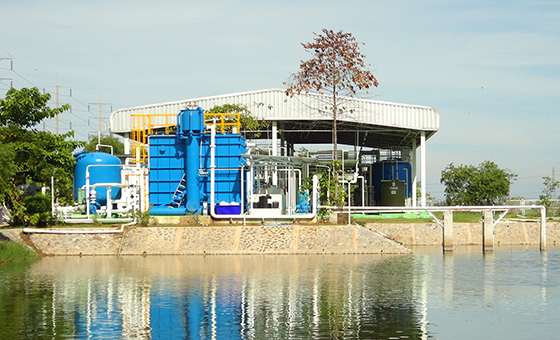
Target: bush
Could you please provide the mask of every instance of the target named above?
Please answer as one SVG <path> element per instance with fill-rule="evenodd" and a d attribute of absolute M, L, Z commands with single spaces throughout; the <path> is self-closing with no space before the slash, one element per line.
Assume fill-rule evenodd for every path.
<path fill-rule="evenodd" d="M 13 224 L 18 225 L 31 225 L 44 226 L 52 221 L 51 210 L 51 200 L 50 196 L 39 194 L 26 197 L 21 201 L 20 205 L 13 210 Z"/>
<path fill-rule="evenodd" d="M 47 212 L 51 212 L 51 197 L 40 194 L 36 194 L 35 196 L 28 196 L 23 199 L 23 203 L 26 208 L 27 213 L 30 215 L 38 214 Z"/>

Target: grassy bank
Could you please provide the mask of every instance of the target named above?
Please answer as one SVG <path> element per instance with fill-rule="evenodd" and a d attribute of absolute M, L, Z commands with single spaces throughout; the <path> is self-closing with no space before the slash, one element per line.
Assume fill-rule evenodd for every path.
<path fill-rule="evenodd" d="M 32 261 L 37 259 L 38 257 L 37 253 L 18 243 L 9 241 L 0 241 L 0 264 L 5 263 L 25 261 Z"/>

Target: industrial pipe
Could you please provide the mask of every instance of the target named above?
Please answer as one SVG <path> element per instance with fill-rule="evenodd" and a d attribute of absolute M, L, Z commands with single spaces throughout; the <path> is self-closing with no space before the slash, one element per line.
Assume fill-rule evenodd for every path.
<path fill-rule="evenodd" d="M 318 179 L 317 175 L 314 175 L 313 180 L 313 207 L 312 214 L 300 215 L 296 214 L 275 216 L 265 215 L 217 215 L 215 212 L 215 172 L 216 168 L 215 163 L 215 150 L 216 146 L 215 141 L 216 132 L 215 128 L 215 124 L 212 124 L 205 127 L 211 131 L 210 152 L 210 214 L 212 218 L 219 219 L 243 219 L 245 222 L 245 219 L 313 219 L 317 213 L 317 195 Z"/>

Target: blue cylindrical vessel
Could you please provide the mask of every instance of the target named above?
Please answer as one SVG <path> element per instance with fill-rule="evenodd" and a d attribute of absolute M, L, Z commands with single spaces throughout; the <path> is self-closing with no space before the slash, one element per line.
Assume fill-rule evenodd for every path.
<path fill-rule="evenodd" d="M 189 109 L 185 109 L 179 113 L 177 118 L 178 126 L 178 136 L 185 138 L 191 133 L 200 133 L 203 129 L 203 116 L 204 114 L 202 108 L 198 108 L 193 110 Z"/>
<path fill-rule="evenodd" d="M 186 167 L 185 171 L 186 175 L 186 186 L 187 194 L 186 207 L 188 212 L 192 213 L 196 213 L 201 210 L 200 189 L 198 172 L 199 168 L 200 152 L 200 144 L 201 134 L 190 134 L 186 140 Z"/>
<path fill-rule="evenodd" d="M 97 167 L 98 166 L 89 167 L 90 185 L 101 183 L 120 183 L 122 166 L 114 166 L 121 165 L 119 158 L 110 154 L 98 152 L 89 153 L 82 152 L 75 155 L 76 160 L 76 164 L 74 168 L 74 199 L 78 201 L 78 192 L 86 183 L 86 171 L 89 165 L 112 165 Z M 102 205 L 106 204 L 107 200 L 107 190 L 104 186 L 94 189 L 97 193 L 97 201 Z M 111 192 L 111 199 L 114 200 L 121 197 L 121 188 L 113 188 Z"/>

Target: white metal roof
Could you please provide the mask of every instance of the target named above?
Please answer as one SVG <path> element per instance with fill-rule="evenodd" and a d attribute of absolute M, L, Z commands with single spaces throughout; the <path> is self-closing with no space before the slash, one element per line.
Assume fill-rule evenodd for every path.
<path fill-rule="evenodd" d="M 312 93 L 302 95 L 292 98 L 286 97 L 284 89 L 268 89 L 262 90 L 206 97 L 120 109 L 113 112 L 110 118 L 110 128 L 113 133 L 124 134 L 131 131 L 131 114 L 177 114 L 187 106 L 198 106 L 207 110 L 217 105 L 232 104 L 241 104 L 246 105 L 255 117 L 270 121 L 327 121 L 333 119 L 329 115 L 320 113 L 317 108 L 329 106 L 324 96 Z M 439 129 L 439 113 L 432 107 L 387 102 L 367 99 L 349 98 L 343 98 L 343 105 L 348 113 L 339 117 L 339 121 L 381 127 L 429 132 L 427 138 Z"/>

